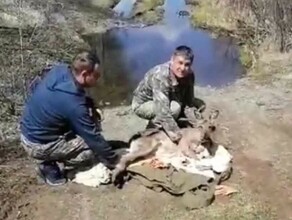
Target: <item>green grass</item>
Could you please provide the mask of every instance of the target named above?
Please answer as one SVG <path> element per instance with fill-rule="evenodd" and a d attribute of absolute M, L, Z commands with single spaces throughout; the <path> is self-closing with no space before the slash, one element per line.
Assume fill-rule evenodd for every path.
<path fill-rule="evenodd" d="M 252 67 L 253 63 L 253 60 L 252 55 L 250 49 L 246 46 L 242 46 L 239 51 L 240 53 L 240 60 L 243 66 L 248 69 Z"/>
<path fill-rule="evenodd" d="M 141 0 L 143 1 L 139 1 L 136 5 L 134 11 L 137 13 L 138 12 L 142 13 L 153 9 L 157 7 L 158 6 L 163 4 L 163 0 Z"/>

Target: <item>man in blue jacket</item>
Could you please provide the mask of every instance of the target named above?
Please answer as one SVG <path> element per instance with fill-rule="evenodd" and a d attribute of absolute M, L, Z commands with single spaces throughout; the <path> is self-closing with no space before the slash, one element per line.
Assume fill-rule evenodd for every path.
<path fill-rule="evenodd" d="M 66 183 L 66 178 L 57 163 L 58 162 L 62 163 L 66 166 L 79 166 L 83 164 L 94 163 L 94 161 L 100 161 L 110 168 L 113 168 L 113 164 L 115 159 L 115 155 L 111 147 L 101 134 L 100 124 L 97 119 L 97 115 L 92 100 L 85 94 L 85 88 L 95 86 L 97 81 L 100 76 L 99 68 L 100 62 L 98 57 L 95 52 L 87 51 L 81 51 L 74 59 L 71 65 L 62 64 L 54 65 L 36 87 L 25 106 L 20 123 L 21 135 L 21 142 L 28 155 L 37 161 L 37 170 L 39 175 L 50 185 L 60 185 Z"/>

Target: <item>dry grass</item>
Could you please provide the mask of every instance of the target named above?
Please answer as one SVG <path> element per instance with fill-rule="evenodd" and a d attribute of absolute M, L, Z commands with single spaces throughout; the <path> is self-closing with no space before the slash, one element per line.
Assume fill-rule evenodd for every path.
<path fill-rule="evenodd" d="M 20 109 L 26 97 L 27 91 L 27 84 L 33 76 L 40 72 L 43 67 L 49 63 L 61 61 L 69 62 L 78 48 L 89 47 L 80 37 L 80 33 L 84 32 L 89 29 L 94 31 L 94 27 L 98 27 L 98 22 L 106 16 L 103 11 L 94 9 L 94 13 L 89 13 L 88 10 L 81 6 L 84 12 L 76 10 L 80 3 L 78 1 L 73 4 L 68 0 L 62 2 L 54 0 L 45 1 L 15 0 L 8 0 L 0 3 L 0 11 L 5 11 L 4 17 L 0 17 L 0 43 L 1 47 L 0 60 L 1 64 L 0 71 L 0 98 L 1 106 L 0 111 L 1 117 L 17 114 L 17 109 Z"/>
<path fill-rule="evenodd" d="M 232 12 L 225 7 L 218 4 L 216 1 L 212 0 L 198 0 L 196 5 L 190 4 L 189 5 L 191 16 L 191 20 L 194 26 L 203 26 L 221 28 L 229 30 L 234 30 L 236 27 L 236 23 L 234 19 L 233 20 L 234 16 L 230 16 Z"/>
<path fill-rule="evenodd" d="M 0 116 L 1 120 L 0 133 L 0 140 L 4 141 L 18 136 L 16 127 L 19 115 L 21 114 L 23 104 L 27 96 L 27 90 L 30 80 L 44 68 L 48 64 L 60 61 L 69 62 L 79 48 L 87 48 L 89 45 L 81 38 L 81 34 L 89 30 L 92 31 L 98 30 L 103 26 L 104 18 L 107 18 L 107 12 L 101 9 L 84 6 L 82 2 L 66 0 L 61 1 L 53 0 L 44 1 L 40 0 L 7 0 L 0 2 L 0 45 L 1 49 L 0 58 L 1 65 L 0 70 Z M 3 11 L 10 16 L 1 16 Z"/>
<path fill-rule="evenodd" d="M 133 11 L 134 9 L 134 14 L 142 13 L 146 12 L 150 10 L 152 10 L 158 6 L 163 4 L 164 1 L 162 0 L 138 0 L 135 5 Z"/>
<path fill-rule="evenodd" d="M 163 5 L 164 1 L 162 0 L 138 0 L 135 4 L 133 8 L 133 19 L 137 22 L 141 22 L 150 25 L 157 23 L 162 19 L 162 11 L 157 8 L 159 6 Z"/>
<path fill-rule="evenodd" d="M 291 64 L 291 55 L 289 51 L 292 47 L 292 12 L 292 2 L 288 0 L 224 0 L 220 1 L 212 0 L 198 0 L 196 6 L 190 6 L 193 25 L 201 27 L 206 27 L 215 30 L 220 34 L 228 34 L 238 39 L 238 43 L 242 46 L 240 53 L 240 58 L 242 62 L 249 70 L 248 74 L 261 82 L 266 83 L 275 80 L 275 76 L 286 75 L 292 72 Z M 288 52 L 287 54 L 283 53 Z"/>
<path fill-rule="evenodd" d="M 292 2 L 289 0 L 224 0 L 225 4 L 231 6 L 236 13 L 243 12 L 246 14 L 252 15 L 254 23 L 252 24 L 258 33 L 263 35 L 263 38 L 269 37 L 273 39 L 281 52 L 288 51 L 292 48 L 292 40 L 291 36 L 292 30 Z M 246 17 L 241 18 L 246 20 Z"/>
<path fill-rule="evenodd" d="M 278 51 L 274 50 L 265 50 L 262 46 L 258 51 L 259 55 L 259 59 L 257 60 L 256 64 L 252 70 L 249 73 L 250 76 L 259 83 L 264 84 L 270 84 L 275 82 L 280 81 L 288 87 L 291 88 L 292 86 L 292 63 L 291 65 L 292 54 L 290 53 L 284 53 L 284 54 Z"/>
<path fill-rule="evenodd" d="M 226 204 L 219 203 L 205 209 L 200 210 L 197 214 L 195 219 L 202 220 L 206 219 L 219 220 L 250 220 L 254 219 L 259 220 L 269 220 L 276 219 L 275 215 L 271 209 L 267 206 L 260 202 L 255 200 L 254 196 L 250 192 L 245 191 L 240 193 L 236 195 Z"/>

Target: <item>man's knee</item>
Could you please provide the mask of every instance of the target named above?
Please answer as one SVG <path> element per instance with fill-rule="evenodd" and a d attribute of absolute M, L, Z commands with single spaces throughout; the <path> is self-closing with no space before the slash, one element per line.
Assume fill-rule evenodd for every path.
<path fill-rule="evenodd" d="M 66 166 L 71 166 L 75 167 L 80 166 L 84 166 L 93 164 L 97 162 L 97 158 L 93 151 L 90 148 L 79 153 L 76 157 L 68 158 L 69 159 L 62 161 L 64 162 Z"/>
<path fill-rule="evenodd" d="M 156 116 L 155 112 L 155 108 L 153 100 L 148 102 L 144 103 L 139 106 L 132 104 L 132 109 L 135 114 L 141 118 L 149 120 L 152 120 Z M 179 116 L 181 111 L 181 106 L 178 102 L 174 101 L 171 101 L 170 106 L 170 110 L 172 115 L 176 120 Z"/>
<path fill-rule="evenodd" d="M 153 119 L 155 116 L 154 108 L 154 104 L 153 101 L 150 101 L 142 104 L 138 104 L 134 102 L 132 104 L 132 109 L 135 114 L 139 117 L 144 119 L 149 120 Z"/>
<path fill-rule="evenodd" d="M 95 158 L 96 160 L 96 156 L 95 154 L 89 147 L 82 138 L 78 136 L 78 137 L 72 140 L 67 143 L 69 145 L 68 150 L 67 152 L 64 152 L 65 160 L 65 162 L 70 164 L 73 165 L 81 164 L 85 163 L 94 162 Z"/>
<path fill-rule="evenodd" d="M 170 106 L 171 112 L 173 117 L 176 119 L 178 118 L 181 112 L 181 106 L 178 102 L 174 101 L 171 101 Z"/>

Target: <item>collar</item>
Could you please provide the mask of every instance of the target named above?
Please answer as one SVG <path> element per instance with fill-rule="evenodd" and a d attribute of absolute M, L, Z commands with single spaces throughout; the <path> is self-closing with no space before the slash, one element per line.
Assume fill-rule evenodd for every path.
<path fill-rule="evenodd" d="M 68 66 L 69 71 L 73 81 L 73 83 L 75 86 L 78 92 L 85 94 L 86 92 L 85 90 L 79 83 L 76 79 L 74 75 L 73 70 L 71 66 Z"/>

